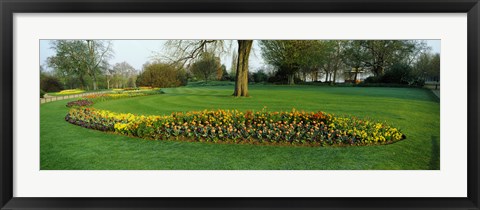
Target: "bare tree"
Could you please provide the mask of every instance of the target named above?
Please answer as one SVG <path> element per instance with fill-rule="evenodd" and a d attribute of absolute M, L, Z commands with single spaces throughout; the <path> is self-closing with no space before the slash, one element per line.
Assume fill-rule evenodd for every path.
<path fill-rule="evenodd" d="M 115 64 L 112 69 L 112 76 L 113 82 L 116 88 L 135 87 L 136 87 L 135 82 L 137 73 L 134 67 L 131 66 L 131 65 L 124 61 L 125 62 L 117 63 Z"/>
<path fill-rule="evenodd" d="M 163 50 L 166 52 L 156 53 L 155 57 L 158 61 L 186 67 L 190 66 L 194 61 L 199 59 L 203 53 L 208 52 L 217 55 L 224 53 L 226 49 L 225 42 L 222 40 L 170 40 L 165 43 Z"/>
<path fill-rule="evenodd" d="M 86 65 L 88 75 L 92 78 L 93 82 L 93 89 L 96 90 L 98 89 L 97 82 L 97 77 L 100 71 L 101 64 L 112 55 L 111 41 L 93 40 L 85 40 L 88 51 L 82 58 Z"/>
<path fill-rule="evenodd" d="M 197 59 L 199 59 L 202 53 L 209 52 L 217 55 L 226 52 L 225 40 L 172 40 L 165 43 L 167 53 L 156 57 L 162 60 L 176 65 L 180 64 L 187 67 Z M 238 46 L 237 55 L 235 87 L 233 95 L 245 97 L 248 96 L 248 62 L 250 54 L 252 48 L 253 40 L 237 40 Z"/>

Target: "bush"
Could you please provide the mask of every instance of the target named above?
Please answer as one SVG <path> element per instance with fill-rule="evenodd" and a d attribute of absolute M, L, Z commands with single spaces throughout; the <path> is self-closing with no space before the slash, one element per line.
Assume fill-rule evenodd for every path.
<path fill-rule="evenodd" d="M 142 86 L 157 87 L 161 88 L 166 87 L 176 87 L 186 85 L 187 81 L 186 75 L 184 71 L 173 66 L 168 64 L 162 63 L 155 63 L 149 65 L 145 67 L 144 71 L 140 73 L 137 79 L 137 86 Z"/>
<path fill-rule="evenodd" d="M 411 79 L 411 75 L 412 69 L 409 65 L 397 63 L 397 64 L 392 65 L 385 73 L 381 78 L 380 82 L 383 83 L 391 83 L 404 84 L 408 84 Z"/>
<path fill-rule="evenodd" d="M 63 90 L 63 86 L 58 78 L 52 76 L 46 75 L 44 77 L 43 75 L 40 81 L 40 89 L 44 90 L 46 92 L 58 92 L 62 90 Z"/>
<path fill-rule="evenodd" d="M 266 74 L 261 70 L 260 71 L 253 73 L 252 76 L 255 83 L 258 83 L 267 82 L 268 78 L 268 75 Z"/>
<path fill-rule="evenodd" d="M 410 85 L 416 87 L 423 87 L 425 85 L 425 81 L 424 79 L 419 77 L 420 78 L 417 78 L 410 82 Z"/>
<path fill-rule="evenodd" d="M 365 79 L 363 83 L 358 84 L 358 86 L 367 87 L 406 87 L 410 86 L 415 87 L 422 87 L 425 83 L 424 79 L 418 76 L 414 75 L 413 70 L 410 66 L 405 64 L 397 63 L 388 68 L 384 75 L 380 76 L 372 76 Z"/>
<path fill-rule="evenodd" d="M 380 83 L 381 79 L 380 77 L 376 76 L 371 76 L 367 78 L 362 82 L 367 84 L 374 83 Z"/>
<path fill-rule="evenodd" d="M 40 90 L 40 98 L 43 98 L 46 93 L 46 92 L 41 89 Z"/>

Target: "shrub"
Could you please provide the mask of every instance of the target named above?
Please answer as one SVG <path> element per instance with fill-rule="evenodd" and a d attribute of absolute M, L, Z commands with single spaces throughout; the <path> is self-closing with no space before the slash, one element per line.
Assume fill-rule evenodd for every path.
<path fill-rule="evenodd" d="M 63 86 L 58 78 L 51 76 L 47 75 L 43 75 L 40 81 L 40 89 L 44 90 L 46 92 L 58 92 L 62 90 L 63 90 Z"/>
<path fill-rule="evenodd" d="M 137 79 L 137 86 L 161 87 L 176 87 L 181 86 L 186 84 L 186 76 L 183 70 L 177 68 L 171 65 L 162 63 L 155 63 L 146 66 L 143 72 L 140 73 Z"/>
<path fill-rule="evenodd" d="M 41 89 L 40 90 L 40 98 L 43 98 L 46 93 L 46 92 Z"/>
<path fill-rule="evenodd" d="M 396 63 L 387 69 L 384 75 L 378 76 L 372 76 L 365 79 L 364 82 L 359 84 L 359 86 L 368 87 L 402 87 L 409 86 L 420 87 L 424 85 L 424 79 L 414 74 L 412 67 L 406 64 Z"/>
<path fill-rule="evenodd" d="M 411 78 L 411 74 L 412 68 L 408 65 L 406 64 L 396 63 L 389 68 L 381 78 L 380 82 L 385 83 L 387 83 L 408 84 L 408 82 Z"/>
<path fill-rule="evenodd" d="M 384 123 L 370 121 L 353 117 L 339 117 L 322 112 L 301 112 L 294 110 L 290 112 L 268 112 L 264 110 L 257 112 L 248 111 L 244 112 L 235 110 L 197 111 L 160 116 L 152 116 L 136 115 L 128 113 L 119 113 L 89 108 L 73 108 L 69 112 L 64 119 L 70 123 L 97 130 L 110 131 L 121 134 L 156 140 L 169 139 L 240 143 L 238 142 L 255 143 L 296 144 L 303 144 L 321 146 L 343 146 L 385 144 L 396 142 L 405 138 L 401 131 Z"/>
<path fill-rule="evenodd" d="M 411 86 L 418 87 L 423 87 L 425 84 L 425 80 L 419 77 L 417 78 L 416 78 L 412 81 L 410 83 Z"/>
<path fill-rule="evenodd" d="M 367 84 L 372 83 L 380 83 L 381 79 L 380 77 L 376 76 L 372 76 L 368 77 L 362 82 Z"/>
<path fill-rule="evenodd" d="M 252 76 L 255 83 L 267 82 L 268 78 L 268 75 L 263 72 L 265 71 L 261 70 L 260 71 L 253 73 Z"/>

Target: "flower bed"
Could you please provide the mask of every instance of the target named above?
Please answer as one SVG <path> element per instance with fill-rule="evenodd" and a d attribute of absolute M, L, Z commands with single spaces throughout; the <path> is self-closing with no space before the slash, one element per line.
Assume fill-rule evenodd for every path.
<path fill-rule="evenodd" d="M 82 97 L 85 99 L 91 100 L 95 102 L 98 101 L 102 101 L 116 99 L 131 97 L 145 96 L 148 95 L 160 94 L 164 93 L 159 89 L 154 89 L 156 90 L 140 91 L 126 91 L 119 93 L 109 93 L 95 94 L 89 95 Z"/>
<path fill-rule="evenodd" d="M 63 90 L 54 94 L 58 95 L 64 95 L 79 94 L 85 92 L 84 90 L 78 89 L 70 89 L 66 90 Z"/>
<path fill-rule="evenodd" d="M 93 102 L 91 100 L 81 99 L 80 100 L 74 101 L 72 101 L 68 102 L 66 106 L 69 107 L 76 107 L 89 106 L 93 105 Z"/>
<path fill-rule="evenodd" d="M 121 134 L 156 140 L 173 139 L 189 141 L 204 141 L 238 143 L 263 143 L 286 144 L 299 144 L 325 146 L 339 146 L 362 145 L 389 144 L 404 139 L 405 135 L 401 133 L 399 129 L 390 126 L 384 123 L 374 122 L 353 117 L 339 117 L 322 112 L 301 112 L 294 110 L 290 112 L 268 112 L 264 110 L 260 112 L 243 112 L 235 110 L 197 111 L 160 116 L 149 116 L 120 113 L 83 107 L 71 109 L 64 119 L 68 122 L 88 128 L 104 131 L 109 131 Z"/>

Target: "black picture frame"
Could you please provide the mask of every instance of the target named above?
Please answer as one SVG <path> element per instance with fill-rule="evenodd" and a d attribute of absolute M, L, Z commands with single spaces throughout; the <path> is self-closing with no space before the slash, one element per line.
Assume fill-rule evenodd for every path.
<path fill-rule="evenodd" d="M 392 0 L 339 0 L 335 1 L 327 0 L 255 0 L 232 0 L 228 1 L 216 0 L 101 0 L 97 1 L 87 0 L 83 1 L 79 0 L 0 0 L 1 24 L 0 89 L 0 116 L 1 120 L 0 133 L 0 154 L 1 158 L 0 171 L 0 203 L 1 209 L 66 209 L 70 208 L 81 209 L 277 209 L 417 209 L 479 209 L 479 161 L 480 157 L 478 120 L 479 116 L 479 72 L 480 50 L 479 43 L 480 5 L 478 0 L 410 0 L 406 1 Z M 278 198 L 23 198 L 13 197 L 13 113 L 13 17 L 14 13 L 126 13 L 124 12 L 147 13 L 200 13 L 205 12 L 220 13 L 255 13 L 260 12 L 273 13 L 284 12 L 307 13 L 461 13 L 467 13 L 468 23 L 468 150 L 468 185 L 466 198 Z"/>

